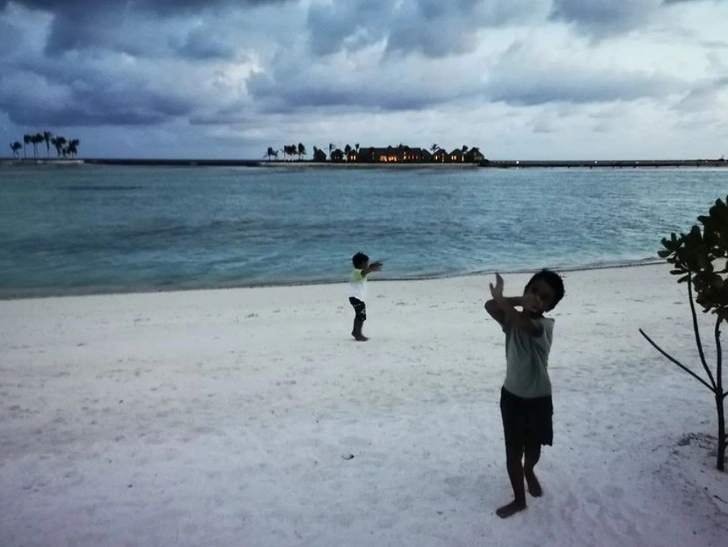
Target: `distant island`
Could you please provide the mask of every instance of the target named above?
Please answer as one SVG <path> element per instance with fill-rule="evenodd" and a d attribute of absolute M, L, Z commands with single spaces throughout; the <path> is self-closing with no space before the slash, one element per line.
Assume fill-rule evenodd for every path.
<path fill-rule="evenodd" d="M 412 147 L 401 143 L 397 146 L 377 147 L 360 147 L 359 143 L 351 147 L 348 143 L 343 150 L 331 142 L 328 147 L 329 151 L 328 158 L 325 151 L 313 146 L 313 161 L 319 163 L 329 161 L 335 163 L 382 163 L 386 164 L 407 163 L 465 163 L 478 164 L 486 160 L 478 147 L 463 146 L 449 152 L 435 143 L 428 148 Z M 264 157 L 271 161 L 274 157 L 278 161 L 278 154 L 282 151 L 284 161 L 295 159 L 302 160 L 307 154 L 306 147 L 302 144 L 285 145 L 280 151 L 269 146 Z"/>

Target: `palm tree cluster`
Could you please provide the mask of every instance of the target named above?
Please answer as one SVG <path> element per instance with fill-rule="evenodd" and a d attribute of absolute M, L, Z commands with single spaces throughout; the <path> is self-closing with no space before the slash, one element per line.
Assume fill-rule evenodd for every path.
<path fill-rule="evenodd" d="M 431 154 L 425 149 L 413 148 L 401 143 L 396 147 L 388 147 L 384 149 L 365 148 L 361 149 L 361 153 L 368 152 L 365 158 L 360 157 L 360 144 L 358 143 L 353 146 L 346 144 L 342 149 L 332 142 L 328 144 L 328 160 L 336 162 L 347 161 L 372 161 L 370 156 L 375 152 L 379 153 L 384 150 L 396 156 L 391 161 L 400 160 L 410 161 L 445 162 L 458 162 L 479 161 L 483 158 L 479 148 L 465 145 L 450 152 L 436 144 L 429 147 Z M 304 145 L 300 144 L 285 145 L 280 150 L 269 147 L 264 155 L 270 162 L 274 157 L 277 161 L 279 152 L 283 153 L 284 160 L 298 159 L 300 162 L 307 153 Z M 313 162 L 319 162 L 327 161 L 326 151 L 313 146 Z"/>
<path fill-rule="evenodd" d="M 278 150 L 272 147 L 268 147 L 267 151 L 264 157 L 267 157 L 269 161 L 274 157 L 277 161 L 279 152 L 283 152 L 284 159 L 292 159 L 297 156 L 300 161 L 301 159 L 307 155 L 306 147 L 301 143 L 298 144 L 284 145 L 282 149 Z M 315 146 L 313 150 L 316 150 Z"/>
<path fill-rule="evenodd" d="M 25 134 L 23 138 L 23 142 L 17 141 L 10 144 L 14 158 L 19 158 L 21 148 L 23 151 L 24 159 L 27 159 L 27 146 L 32 144 L 33 148 L 33 155 L 34 159 L 38 159 L 38 144 L 45 143 L 47 151 L 47 157 L 50 158 L 50 148 L 52 144 L 55 149 L 58 158 L 63 157 L 63 158 L 76 157 L 80 143 L 79 139 L 73 139 L 69 140 L 62 136 L 55 136 L 49 131 L 43 131 L 42 133 L 30 134 Z"/>

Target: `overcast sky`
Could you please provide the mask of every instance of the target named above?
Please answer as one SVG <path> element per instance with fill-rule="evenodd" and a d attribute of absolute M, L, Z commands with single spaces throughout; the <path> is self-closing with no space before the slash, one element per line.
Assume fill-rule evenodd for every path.
<path fill-rule="evenodd" d="M 464 145 L 477 146 L 491 159 L 612 159 L 719 157 L 728 153 L 728 0 L 0 0 L 0 136 L 5 156 L 11 154 L 8 144 L 28 133 L 46 130 L 80 140 L 81 157 L 138 157 L 261 158 L 267 148 L 302 142 L 309 150 L 334 144 L 441 146 L 450 149 Z"/>

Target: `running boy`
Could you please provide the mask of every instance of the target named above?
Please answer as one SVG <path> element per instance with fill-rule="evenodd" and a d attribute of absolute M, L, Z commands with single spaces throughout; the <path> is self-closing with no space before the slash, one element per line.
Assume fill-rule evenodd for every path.
<path fill-rule="evenodd" d="M 507 298 L 503 294 L 504 279 L 497 273 L 495 285 L 490 284 L 492 299 L 485 302 L 485 309 L 502 327 L 506 337 L 505 343 L 507 364 L 506 377 L 501 392 L 500 406 L 504 430 L 508 474 L 514 494 L 514 501 L 497 509 L 496 514 L 502 518 L 506 518 L 526 508 L 524 477 L 531 496 L 538 497 L 542 496 L 542 488 L 533 470 L 540 457 L 541 445 L 552 445 L 553 438 L 552 419 L 553 410 L 551 385 L 547 369 L 553 334 L 554 320 L 543 316 L 544 312 L 551 311 L 564 296 L 564 287 L 562 279 L 557 273 L 544 269 L 534 275 L 526 285 L 522 297 Z"/>
<path fill-rule="evenodd" d="M 349 301 L 353 307 L 355 312 L 352 335 L 358 341 L 366 341 L 369 339 L 362 334 L 362 330 L 363 324 L 366 319 L 366 294 L 367 290 L 366 283 L 368 273 L 377 272 L 381 270 L 382 266 L 382 262 L 375 262 L 369 265 L 369 258 L 366 254 L 359 252 L 352 257 L 353 266 L 354 268 L 350 276 L 350 282 Z"/>

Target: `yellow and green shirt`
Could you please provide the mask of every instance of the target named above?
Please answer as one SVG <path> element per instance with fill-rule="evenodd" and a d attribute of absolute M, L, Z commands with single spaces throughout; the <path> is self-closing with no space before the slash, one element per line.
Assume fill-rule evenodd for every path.
<path fill-rule="evenodd" d="M 366 285 L 367 280 L 365 274 L 364 276 L 361 269 L 355 269 L 352 270 L 350 277 L 350 285 L 349 296 L 364 302 L 366 301 L 367 286 Z"/>

